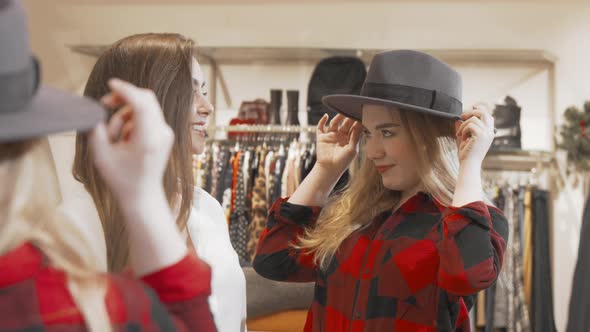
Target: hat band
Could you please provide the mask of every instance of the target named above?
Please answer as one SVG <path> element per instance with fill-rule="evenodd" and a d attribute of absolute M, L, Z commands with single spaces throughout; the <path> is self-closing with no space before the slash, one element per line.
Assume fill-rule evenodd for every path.
<path fill-rule="evenodd" d="M 365 83 L 361 91 L 362 96 L 387 100 L 411 105 L 434 110 L 445 113 L 456 115 L 462 114 L 462 102 L 455 98 L 436 90 L 430 90 L 421 88 L 395 84 L 375 83 Z"/>
<path fill-rule="evenodd" d="M 36 59 L 32 57 L 31 64 L 24 69 L 16 72 L 6 73 L 0 73 L 0 113 L 17 112 L 31 102 L 37 90 L 39 83 L 39 65 Z"/>

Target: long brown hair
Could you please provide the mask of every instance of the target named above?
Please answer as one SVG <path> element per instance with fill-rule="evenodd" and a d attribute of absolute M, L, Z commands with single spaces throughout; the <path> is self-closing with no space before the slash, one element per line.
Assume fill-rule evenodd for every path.
<path fill-rule="evenodd" d="M 96 254 L 85 242 L 84 237 L 66 216 L 58 213 L 57 208 L 61 201 L 57 175 L 48 142 L 45 138 L 0 144 L 0 217 L 0 256 L 24 243 L 30 243 L 41 251 L 44 256 L 48 258 L 50 264 L 66 274 L 68 288 L 89 330 L 94 332 L 111 331 L 110 321 L 107 314 L 105 299 L 107 285 L 105 276 L 99 272 Z"/>
<path fill-rule="evenodd" d="M 345 189 L 338 195 L 331 197 L 320 215 L 316 227 L 305 232 L 295 247 L 302 248 L 314 255 L 316 262 L 321 268 L 325 269 L 342 243 L 353 231 L 370 223 L 378 215 L 386 211 L 391 211 L 399 202 L 401 197 L 400 192 L 389 190 L 383 185 L 382 180 L 373 163 L 362 155 L 363 148 L 361 152 L 362 163 L 359 170 Z M 418 157 L 418 167 L 417 171 L 421 179 L 422 187 L 443 205 L 447 206 L 451 205 L 458 175 L 459 165 L 456 148 L 454 122 L 441 123 L 430 116 L 418 113 L 400 111 L 400 116 L 404 127 L 408 132 Z"/>
<path fill-rule="evenodd" d="M 174 211 L 179 211 L 177 224 L 181 232 L 185 230 L 191 209 L 193 197 L 193 184 L 190 129 L 193 92 L 191 71 L 194 45 L 193 41 L 178 34 L 155 34 L 151 33 L 130 36 L 118 41 L 111 46 L 100 56 L 91 73 L 84 91 L 84 95 L 98 100 L 110 91 L 106 85 L 110 78 L 115 77 L 128 81 L 140 87 L 153 90 L 162 107 L 165 119 L 176 135 L 168 165 L 165 172 L 163 183 L 168 201 Z M 76 150 L 73 168 L 73 176 L 83 184 L 92 197 L 97 209 L 104 231 L 107 249 L 107 259 L 109 271 L 120 271 L 127 266 L 129 257 L 128 236 L 120 209 L 94 166 L 88 149 L 87 134 L 77 134 L 76 139 Z"/>

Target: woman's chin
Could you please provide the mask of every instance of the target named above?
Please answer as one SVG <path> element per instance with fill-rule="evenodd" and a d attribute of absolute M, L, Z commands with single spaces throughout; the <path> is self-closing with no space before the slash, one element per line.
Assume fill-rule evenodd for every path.
<path fill-rule="evenodd" d="M 206 143 L 206 138 L 201 135 L 193 133 L 192 138 L 191 136 L 192 142 L 192 148 L 191 146 L 192 153 L 198 155 L 203 153 L 205 149 Z"/>
<path fill-rule="evenodd" d="M 204 151 L 204 146 L 197 147 L 193 146 L 192 149 L 192 153 L 195 155 L 199 155 L 203 153 Z"/>

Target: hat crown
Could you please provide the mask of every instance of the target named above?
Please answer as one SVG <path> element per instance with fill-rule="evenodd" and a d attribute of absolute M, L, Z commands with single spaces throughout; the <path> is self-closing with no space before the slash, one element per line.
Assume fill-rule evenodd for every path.
<path fill-rule="evenodd" d="M 40 86 L 39 64 L 32 54 L 29 44 L 29 36 L 25 12 L 19 0 L 0 0 L 0 41 L 1 45 L 0 54 L 0 143 L 19 141 L 63 131 L 75 130 L 84 131 L 92 128 L 105 118 L 106 114 L 99 103 L 54 89 Z"/>
<path fill-rule="evenodd" d="M 374 56 L 369 69 L 365 83 L 396 85 L 400 85 L 441 92 L 460 101 L 462 100 L 462 80 L 460 74 L 447 64 L 432 56 L 421 52 L 410 50 L 395 50 L 378 53 Z"/>
<path fill-rule="evenodd" d="M 20 1 L 12 0 L 0 0 L 0 45 L 3 45 L 0 49 L 0 75 L 18 72 L 27 69 L 31 64 L 31 52 L 29 44 L 29 37 L 25 13 Z"/>

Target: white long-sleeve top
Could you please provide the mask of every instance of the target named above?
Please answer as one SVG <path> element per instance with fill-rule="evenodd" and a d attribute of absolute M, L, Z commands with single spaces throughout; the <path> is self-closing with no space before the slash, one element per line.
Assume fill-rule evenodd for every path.
<path fill-rule="evenodd" d="M 228 226 L 224 212 L 218 201 L 205 191 L 199 188 L 195 188 L 193 200 L 193 208 L 188 221 L 187 227 L 191 241 L 199 257 L 209 264 L 212 270 L 212 279 L 211 284 L 212 294 L 209 299 L 209 303 L 218 332 L 229 332 L 246 331 L 246 283 L 243 271 L 239 263 L 239 259 L 230 241 Z"/>
<path fill-rule="evenodd" d="M 246 283 L 244 274 L 239 264 L 239 259 L 230 242 L 227 221 L 220 204 L 206 192 L 199 188 L 195 188 L 192 210 L 188 221 L 187 228 L 192 243 L 198 256 L 210 265 L 212 270 L 211 288 L 212 292 L 209 298 L 209 305 L 219 332 L 246 332 Z M 70 217 L 73 223 L 89 241 L 88 243 L 97 255 L 99 268 L 106 272 L 106 248 L 101 225 L 95 206 L 89 194 L 83 188 L 74 194 L 70 193 L 64 197 L 64 203 L 60 208 L 64 214 Z"/>

